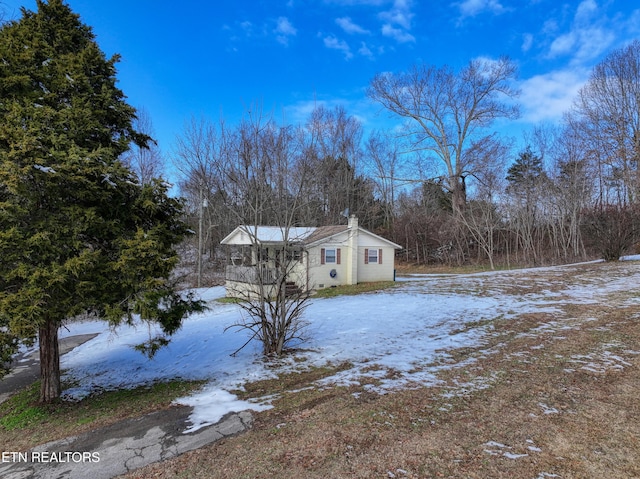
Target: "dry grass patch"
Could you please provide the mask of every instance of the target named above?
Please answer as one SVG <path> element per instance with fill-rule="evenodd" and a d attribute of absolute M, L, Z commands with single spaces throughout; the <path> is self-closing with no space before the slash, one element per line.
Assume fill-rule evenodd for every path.
<path fill-rule="evenodd" d="M 356 295 L 366 293 L 375 293 L 387 289 L 393 288 L 398 286 L 398 283 L 394 281 L 380 281 L 376 282 L 365 282 L 352 285 L 342 285 L 320 289 L 314 292 L 312 296 L 319 298 L 328 298 L 346 295 Z"/>

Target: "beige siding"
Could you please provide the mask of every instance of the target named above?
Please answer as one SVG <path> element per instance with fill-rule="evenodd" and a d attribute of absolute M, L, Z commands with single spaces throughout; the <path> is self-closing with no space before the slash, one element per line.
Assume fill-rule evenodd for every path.
<path fill-rule="evenodd" d="M 226 280 L 225 285 L 227 297 L 242 298 L 240 299 L 256 298 L 260 298 L 260 286 L 256 284 Z M 275 293 L 274 285 L 265 285 L 262 287 L 263 295 L 267 297 L 272 297 Z"/>
<path fill-rule="evenodd" d="M 394 279 L 394 249 L 389 247 L 385 248 L 378 245 L 372 245 L 368 247 L 358 247 L 358 282 L 391 281 Z M 382 263 L 367 264 L 365 260 L 365 250 L 372 249 L 382 249 Z"/>
<path fill-rule="evenodd" d="M 348 264 L 345 245 L 335 244 L 325 244 L 308 249 L 309 267 L 309 285 L 310 289 L 319 289 L 346 284 L 347 280 L 347 272 Z M 340 248 L 340 264 L 334 263 L 329 263 L 321 264 L 321 249 L 337 249 Z M 331 270 L 337 271 L 335 277 L 331 277 Z"/>
<path fill-rule="evenodd" d="M 367 247 L 362 246 L 358 248 L 357 259 L 357 282 L 390 281 L 394 280 L 394 260 L 395 250 L 390 247 L 385 247 L 379 244 L 375 244 Z M 341 247 L 341 264 L 321 264 L 320 246 L 310 249 L 309 254 L 310 259 L 309 278 L 309 285 L 311 289 L 320 289 L 328 287 L 341 285 L 350 283 L 348 272 L 350 255 L 346 252 L 347 246 L 345 245 L 340 246 L 334 245 L 322 245 L 323 248 Z M 382 249 L 382 264 L 365 264 L 365 250 L 370 248 Z M 334 268 L 337 274 L 333 279 L 330 273 Z"/>
<path fill-rule="evenodd" d="M 394 267 L 395 249 L 386 242 L 381 240 L 375 236 L 364 233 L 359 234 L 358 255 L 358 282 L 391 281 L 394 279 Z M 365 250 L 372 249 L 382 250 L 382 260 L 381 264 L 367 264 L 365 260 Z"/>

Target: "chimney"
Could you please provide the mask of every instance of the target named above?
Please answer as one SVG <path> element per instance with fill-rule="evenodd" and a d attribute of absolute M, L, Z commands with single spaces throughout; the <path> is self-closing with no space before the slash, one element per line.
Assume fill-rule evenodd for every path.
<path fill-rule="evenodd" d="M 351 215 L 348 220 L 348 259 L 347 284 L 357 284 L 358 280 L 358 247 L 359 243 L 358 232 L 358 220 L 355 215 Z"/>

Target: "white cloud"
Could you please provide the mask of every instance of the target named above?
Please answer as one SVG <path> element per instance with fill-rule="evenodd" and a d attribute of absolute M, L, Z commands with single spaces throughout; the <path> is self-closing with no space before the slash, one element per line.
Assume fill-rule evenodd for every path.
<path fill-rule="evenodd" d="M 324 45 L 328 48 L 337 50 L 342 52 L 347 60 L 352 59 L 353 55 L 348 44 L 343 40 L 341 40 L 332 35 L 328 35 L 323 38 Z"/>
<path fill-rule="evenodd" d="M 602 28 L 596 28 L 583 31 L 579 42 L 579 46 L 574 56 L 574 62 L 578 62 L 580 63 L 598 58 L 601 54 L 610 49 L 615 40 L 615 33 Z"/>
<path fill-rule="evenodd" d="M 543 26 L 541 32 L 546 35 L 555 35 L 560 28 L 557 19 L 553 18 L 551 18 L 546 20 L 543 24 Z"/>
<path fill-rule="evenodd" d="M 471 17 L 486 12 L 497 14 L 503 13 L 505 11 L 505 7 L 497 0 L 466 0 L 457 4 L 461 14 L 464 17 Z"/>
<path fill-rule="evenodd" d="M 405 29 L 411 29 L 411 22 L 414 15 L 411 11 L 411 3 L 407 0 L 395 0 L 391 10 L 380 13 L 380 18 L 384 20 L 388 23 L 397 25 Z"/>
<path fill-rule="evenodd" d="M 635 10 L 627 19 L 626 23 L 624 27 L 629 33 L 633 37 L 637 37 L 640 33 L 640 10 Z"/>
<path fill-rule="evenodd" d="M 521 48 L 522 51 L 526 53 L 530 50 L 533 44 L 533 40 L 534 38 L 532 34 L 526 33 L 524 34 L 523 35 L 523 40 Z"/>
<path fill-rule="evenodd" d="M 274 31 L 276 34 L 276 38 L 278 42 L 284 45 L 288 45 L 289 38 L 297 34 L 297 30 L 286 17 L 279 17 L 276 23 L 276 27 Z"/>
<path fill-rule="evenodd" d="M 333 4 L 343 6 L 363 5 L 373 7 L 383 7 L 384 9 L 377 14 L 378 18 L 381 22 L 380 31 L 383 36 L 392 39 L 398 43 L 411 43 L 417 40 L 411 32 L 413 19 L 415 15 L 412 10 L 414 6 L 414 0 L 325 0 L 325 3 Z M 335 22 L 346 33 L 350 35 L 359 34 L 363 34 L 370 35 L 372 32 L 355 22 L 348 16 L 336 18 Z M 365 46 L 360 48 L 359 53 L 368 57 L 372 57 L 373 53 L 370 47 Z M 331 45 L 337 44 L 338 49 L 345 49 L 341 42 L 335 42 L 328 37 Z M 336 48 L 336 46 L 332 46 L 329 48 Z"/>
<path fill-rule="evenodd" d="M 565 34 L 558 37 L 552 42 L 549 51 L 549 56 L 553 58 L 562 55 L 566 54 L 572 51 L 577 40 L 577 32 L 571 32 L 566 34 Z"/>
<path fill-rule="evenodd" d="M 248 21 L 244 21 L 240 23 L 240 28 L 248 35 L 250 35 L 253 29 L 253 26 L 252 22 Z"/>
<path fill-rule="evenodd" d="M 497 59 L 486 56 L 478 56 L 473 59 L 474 63 L 476 63 L 480 69 L 479 72 L 482 74 L 486 74 L 496 70 L 501 67 L 501 61 Z"/>
<path fill-rule="evenodd" d="M 394 39 L 399 43 L 415 42 L 415 37 L 409 33 L 402 29 L 394 27 L 388 24 L 384 24 L 381 30 L 383 35 Z"/>
<path fill-rule="evenodd" d="M 397 41 L 399 43 L 415 42 L 415 38 L 410 32 L 412 25 L 412 20 L 414 16 L 411 10 L 413 4 L 412 0 L 394 0 L 392 8 L 379 14 L 379 18 L 383 21 L 382 34 Z"/>
<path fill-rule="evenodd" d="M 351 17 L 342 17 L 335 20 L 336 24 L 340 26 L 346 33 L 351 34 L 369 34 L 370 32 L 352 21 Z"/>
<path fill-rule="evenodd" d="M 620 29 L 620 25 L 616 25 L 615 21 L 610 20 L 598 6 L 594 0 L 583 0 L 576 9 L 570 30 L 555 37 L 551 42 L 546 56 L 551 59 L 569 55 L 571 64 L 583 64 L 597 58 L 604 52 L 609 49 L 615 41 L 616 31 Z"/>
<path fill-rule="evenodd" d="M 606 28 L 597 26 L 583 28 L 577 28 L 556 38 L 550 45 L 548 55 L 549 58 L 556 58 L 562 56 L 571 55 L 573 64 L 582 63 L 596 58 L 604 52 L 609 49 L 614 42 L 616 36 L 615 32 Z"/>
<path fill-rule="evenodd" d="M 598 7 L 597 3 L 593 0 L 583 0 L 579 5 L 576 11 L 575 18 L 576 22 L 580 22 L 584 21 L 589 22 L 598 11 Z"/>
<path fill-rule="evenodd" d="M 374 58 L 373 52 L 371 50 L 367 45 L 365 42 L 361 42 L 361 46 L 358 50 L 358 53 L 362 56 L 372 59 Z"/>
<path fill-rule="evenodd" d="M 589 69 L 572 68 L 565 70 L 559 70 L 544 74 L 534 76 L 520 83 L 521 95 L 519 99 L 522 107 L 522 120 L 534 123 L 546 121 L 558 121 L 571 107 L 578 92 L 588 79 Z"/>

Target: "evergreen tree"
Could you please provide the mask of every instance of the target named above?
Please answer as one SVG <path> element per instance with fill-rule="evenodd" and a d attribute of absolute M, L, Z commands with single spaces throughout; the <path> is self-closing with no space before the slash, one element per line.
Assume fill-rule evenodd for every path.
<path fill-rule="evenodd" d="M 182 203 L 168 196 L 167 185 L 158 178 L 142 186 L 132 171 L 118 160 L 132 142 L 143 147 L 151 139 L 134 131 L 135 110 L 126 103 L 124 93 L 116 87 L 116 55 L 108 60 L 98 46 L 92 32 L 62 0 L 37 1 L 37 12 L 23 9 L 21 19 L 4 24 L 0 29 L 0 145 L 0 361 L 6 362 L 21 342 L 39 341 L 41 368 L 41 400 L 47 402 L 61 396 L 58 333 L 65 320 L 89 311 L 115 325 L 135 318 L 159 322 L 165 334 L 175 333 L 185 315 L 202 307 L 198 301 L 178 295 L 168 279 L 178 257 L 174 248 L 188 232 L 181 220 Z M 152 350 L 167 339 L 155 337 L 148 345 Z"/>
<path fill-rule="evenodd" d="M 547 197 L 549 196 L 549 180 L 544 169 L 542 158 L 532 152 L 528 145 L 525 150 L 521 152 L 518 157 L 508 170 L 506 180 L 508 181 L 507 192 L 513 201 L 509 205 L 511 211 L 509 215 L 511 221 L 519 239 L 519 244 L 535 265 L 542 255 L 542 225 L 545 217 L 543 213 Z"/>
<path fill-rule="evenodd" d="M 508 189 L 513 193 L 517 195 L 521 194 L 522 190 L 526 191 L 540 184 L 546 180 L 546 175 L 544 171 L 542 159 L 541 157 L 533 153 L 530 146 L 527 146 L 525 150 L 520 153 L 514 164 L 509 167 L 506 178 L 509 183 Z"/>

